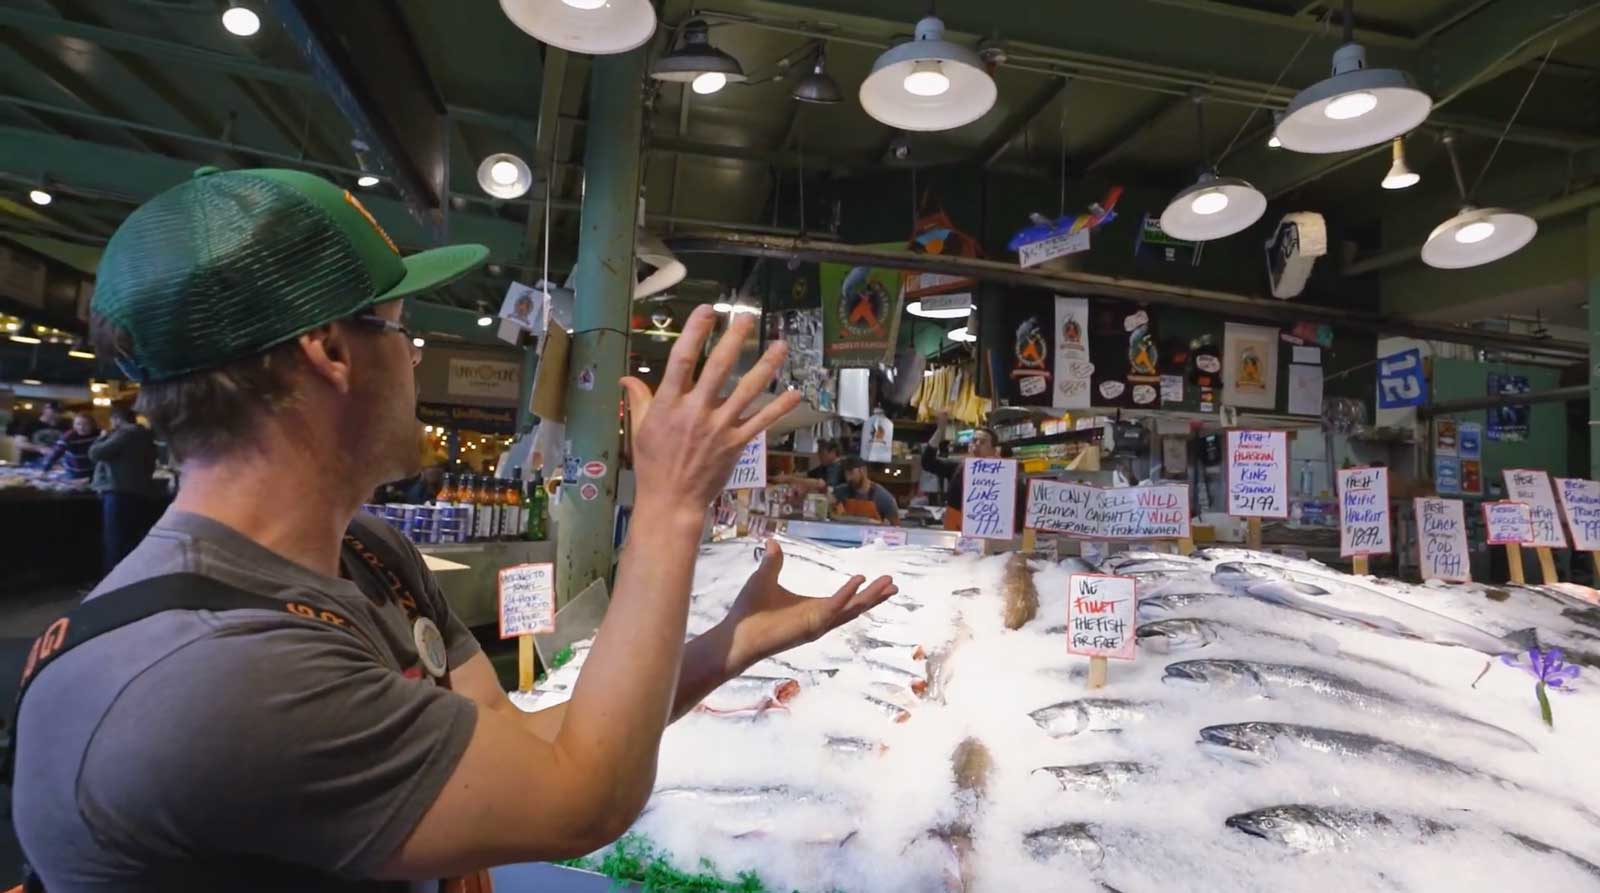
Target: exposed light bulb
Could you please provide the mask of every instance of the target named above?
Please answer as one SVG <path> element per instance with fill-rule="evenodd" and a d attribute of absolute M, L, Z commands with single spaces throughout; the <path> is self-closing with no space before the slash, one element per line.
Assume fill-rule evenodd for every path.
<path fill-rule="evenodd" d="M 695 93 L 703 95 L 713 94 L 723 89 L 727 83 L 727 75 L 721 72 L 706 72 L 699 75 L 692 81 L 691 88 Z"/>
<path fill-rule="evenodd" d="M 1194 213 L 1202 215 L 1210 215 L 1220 212 L 1230 203 L 1226 194 L 1217 190 L 1211 190 L 1202 193 L 1194 198 L 1191 203 L 1191 209 Z"/>
<path fill-rule="evenodd" d="M 260 30 L 260 20 L 258 15 L 252 10 L 242 6 L 232 6 L 222 14 L 222 22 L 226 30 L 230 33 L 240 37 L 247 37 L 252 36 Z"/>
<path fill-rule="evenodd" d="M 1487 221 L 1477 221 L 1464 226 L 1456 232 L 1454 237 L 1457 242 L 1464 244 L 1473 244 L 1483 241 L 1493 235 L 1496 226 L 1492 223 Z"/>
<path fill-rule="evenodd" d="M 494 163 L 490 169 L 490 177 L 497 184 L 508 186 L 517 182 L 519 174 L 516 164 L 503 160 Z"/>
<path fill-rule="evenodd" d="M 378 185 L 380 181 L 378 177 L 371 174 L 363 174 L 358 177 L 356 182 L 358 187 L 369 188 Z"/>
<path fill-rule="evenodd" d="M 1374 94 L 1362 91 L 1341 95 L 1329 102 L 1324 108 L 1324 116 L 1336 120 L 1346 120 L 1356 118 L 1371 112 L 1378 105 L 1378 99 Z"/>
<path fill-rule="evenodd" d="M 647 374 L 651 372 L 651 367 L 644 364 L 640 364 L 637 368 L 638 373 L 643 374 Z"/>
<path fill-rule="evenodd" d="M 1420 175 L 1414 172 L 1408 171 L 1387 176 L 1381 181 L 1382 188 L 1390 190 L 1404 189 L 1416 184 L 1420 181 Z"/>
<path fill-rule="evenodd" d="M 434 429 L 432 425 L 424 425 L 424 433 L 432 433 Z"/>
<path fill-rule="evenodd" d="M 481 315 L 477 320 L 477 325 L 481 327 L 487 327 L 493 324 L 493 317 L 486 315 Z"/>
<path fill-rule="evenodd" d="M 29 191 L 29 198 L 34 204 L 42 206 L 49 205 L 53 200 L 52 194 L 42 189 L 34 189 Z"/>
<path fill-rule="evenodd" d="M 915 96 L 934 97 L 942 95 L 950 89 L 950 79 L 942 70 L 942 63 L 936 60 L 926 60 L 915 63 L 912 71 L 904 78 L 904 89 Z"/>
<path fill-rule="evenodd" d="M 1267 147 L 1271 149 L 1277 149 L 1282 147 L 1281 141 L 1275 133 L 1268 138 Z"/>
<path fill-rule="evenodd" d="M 419 349 L 425 347 L 426 343 L 425 339 L 421 337 L 413 337 L 412 342 L 413 346 Z"/>

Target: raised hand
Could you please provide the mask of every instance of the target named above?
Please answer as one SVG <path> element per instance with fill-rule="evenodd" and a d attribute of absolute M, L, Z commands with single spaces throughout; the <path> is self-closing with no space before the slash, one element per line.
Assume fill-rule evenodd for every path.
<path fill-rule="evenodd" d="M 731 656 L 736 667 L 743 667 L 801 644 L 812 641 L 847 623 L 896 594 L 898 590 L 890 576 L 882 576 L 862 588 L 867 578 L 855 575 L 830 597 L 820 598 L 797 595 L 781 586 L 777 581 L 783 564 L 783 554 L 777 540 L 768 540 L 762 562 L 743 587 L 723 623 L 732 629 Z"/>

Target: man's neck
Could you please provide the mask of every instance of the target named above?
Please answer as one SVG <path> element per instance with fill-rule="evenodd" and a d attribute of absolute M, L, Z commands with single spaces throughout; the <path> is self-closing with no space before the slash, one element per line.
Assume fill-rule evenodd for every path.
<path fill-rule="evenodd" d="M 370 491 L 348 476 L 332 474 L 333 469 L 307 462 L 303 450 L 291 455 L 268 448 L 262 451 L 245 452 L 212 462 L 185 462 L 174 508 L 208 517 L 224 524 L 284 558 L 327 576 L 338 576 L 342 538 L 347 525 Z"/>

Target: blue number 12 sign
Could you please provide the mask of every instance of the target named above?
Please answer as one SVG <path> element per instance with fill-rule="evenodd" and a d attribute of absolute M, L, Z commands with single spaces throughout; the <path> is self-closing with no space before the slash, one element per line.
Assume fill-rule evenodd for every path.
<path fill-rule="evenodd" d="M 1379 372 L 1377 380 L 1377 407 L 1383 409 L 1392 409 L 1418 406 L 1427 402 L 1427 387 L 1423 372 L 1420 350 L 1414 348 L 1382 358 L 1379 362 Z"/>

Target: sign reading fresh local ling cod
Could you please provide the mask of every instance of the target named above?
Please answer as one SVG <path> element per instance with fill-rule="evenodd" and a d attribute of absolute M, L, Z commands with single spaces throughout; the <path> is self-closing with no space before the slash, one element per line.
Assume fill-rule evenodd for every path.
<path fill-rule="evenodd" d="M 1128 660 L 1135 660 L 1135 615 L 1137 604 L 1137 584 L 1135 578 L 1092 574 L 1074 574 L 1069 577 L 1067 605 L 1068 653 L 1087 656 Z"/>
<path fill-rule="evenodd" d="M 1288 518 L 1288 460 L 1287 433 L 1281 431 L 1235 430 L 1227 432 L 1227 510 L 1230 515 L 1245 517 Z"/>
<path fill-rule="evenodd" d="M 1533 537 L 1530 508 L 1526 504 L 1518 502 L 1498 501 L 1481 503 L 1484 515 L 1487 545 L 1507 545 L 1527 543 Z"/>
<path fill-rule="evenodd" d="M 1090 485 L 1033 479 L 1029 484 L 1025 527 L 1082 538 L 1149 540 L 1187 539 L 1191 536 L 1188 485 L 1175 484 L 1122 488 L 1103 488 Z"/>
<path fill-rule="evenodd" d="M 504 639 L 536 634 L 543 635 L 555 632 L 555 608 L 553 563 L 528 563 L 501 568 L 498 575 L 500 638 Z"/>
<path fill-rule="evenodd" d="M 992 458 L 967 458 L 963 470 L 962 535 L 990 539 L 1011 539 L 1014 534 L 1015 485 L 1017 469 L 1015 460 Z"/>
<path fill-rule="evenodd" d="M 766 454 L 766 433 L 763 431 L 746 444 L 738 459 L 725 490 L 760 489 L 766 486 L 767 459 Z"/>
<path fill-rule="evenodd" d="M 1555 478 L 1555 484 L 1573 541 L 1573 547 L 1578 550 L 1591 551 L 1600 550 L 1600 482 L 1573 478 Z"/>
<path fill-rule="evenodd" d="M 1457 582 L 1470 582 L 1470 555 L 1462 500 L 1453 499 L 1415 498 L 1415 507 L 1421 576 L 1424 580 L 1435 579 Z"/>
<path fill-rule="evenodd" d="M 1337 483 L 1340 512 L 1340 554 L 1345 557 L 1388 554 L 1392 551 L 1389 501 L 1388 469 L 1380 467 L 1340 469 L 1337 474 Z"/>
<path fill-rule="evenodd" d="M 1503 473 L 1508 500 L 1527 504 L 1530 509 L 1534 537 L 1525 544 L 1536 547 L 1567 548 L 1568 542 L 1560 518 L 1548 474 L 1541 469 L 1505 469 Z"/>

